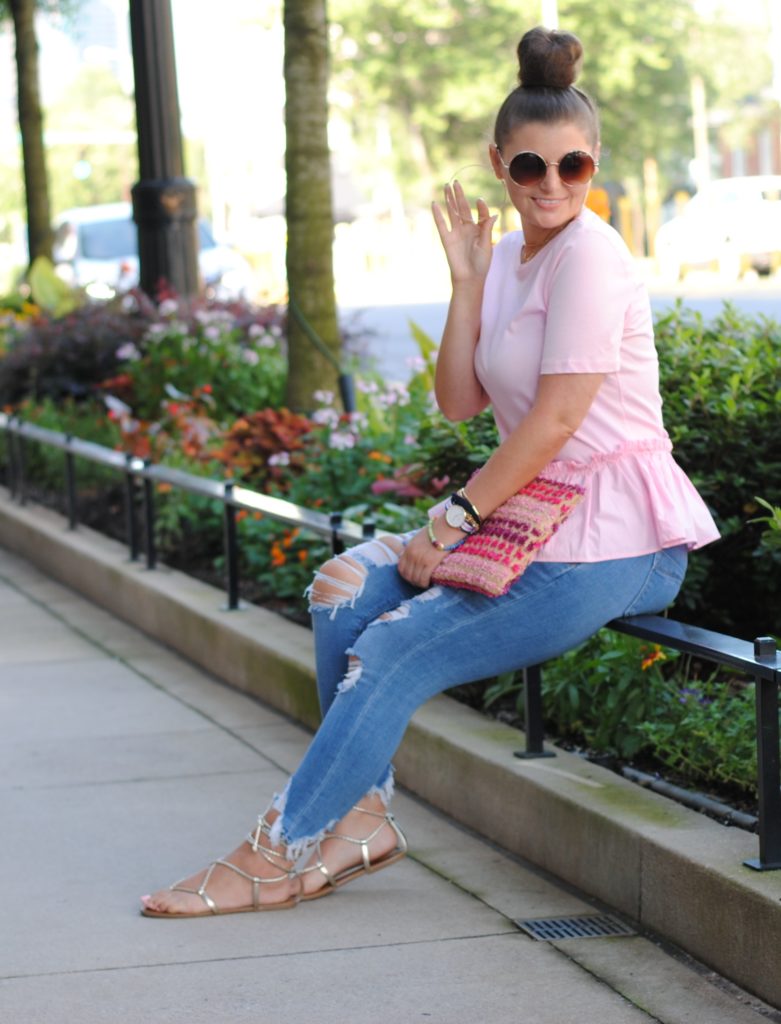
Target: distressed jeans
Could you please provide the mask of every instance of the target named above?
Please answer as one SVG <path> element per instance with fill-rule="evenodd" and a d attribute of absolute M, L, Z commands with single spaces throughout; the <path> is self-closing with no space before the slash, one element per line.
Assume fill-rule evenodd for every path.
<path fill-rule="evenodd" d="M 685 575 L 688 554 L 684 545 L 641 556 L 589 563 L 533 562 L 503 597 L 488 598 L 474 592 L 437 586 L 422 590 L 407 583 L 397 571 L 398 555 L 393 545 L 377 538 L 351 549 L 321 568 L 310 591 L 316 658 L 317 682 L 323 720 L 302 762 L 273 805 L 281 812 L 272 832 L 275 840 L 286 843 L 290 857 L 298 856 L 368 793 L 378 792 L 387 805 L 393 789 L 391 759 L 416 708 L 449 687 L 544 662 L 578 645 L 615 617 L 659 612 L 675 599 Z"/>

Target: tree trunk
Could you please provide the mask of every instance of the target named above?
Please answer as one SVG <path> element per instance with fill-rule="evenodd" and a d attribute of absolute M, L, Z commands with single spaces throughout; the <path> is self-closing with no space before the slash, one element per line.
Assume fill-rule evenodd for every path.
<path fill-rule="evenodd" d="M 325 0 L 284 0 L 285 51 L 284 68 L 286 91 L 286 210 L 288 239 L 286 261 L 290 304 L 288 322 L 289 365 L 287 403 L 294 410 L 307 410 L 313 407 L 313 393 L 317 388 L 336 389 L 341 343 L 336 314 L 332 255 L 333 231 L 330 161 L 327 133 L 328 43 Z M 325 356 L 311 334 L 322 342 L 330 356 Z"/>
<path fill-rule="evenodd" d="M 43 135 L 43 117 L 40 98 L 38 67 L 38 48 L 34 24 L 35 0 L 10 0 L 10 7 L 13 18 L 16 44 L 16 59 L 18 90 L 18 113 L 22 144 L 28 230 L 28 241 L 30 264 L 38 256 L 52 257 L 52 233 L 48 182 Z"/>

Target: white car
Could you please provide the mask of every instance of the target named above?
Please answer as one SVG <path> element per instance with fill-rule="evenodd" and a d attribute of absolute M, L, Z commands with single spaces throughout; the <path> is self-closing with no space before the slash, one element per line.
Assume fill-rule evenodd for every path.
<path fill-rule="evenodd" d="M 117 203 L 70 209 L 63 213 L 55 225 L 54 261 L 59 275 L 71 284 L 84 287 L 90 296 L 97 299 L 109 299 L 116 293 L 137 286 L 139 278 L 139 264 L 137 252 L 137 232 L 130 203 Z M 246 259 L 231 247 L 216 242 L 206 221 L 198 220 L 199 257 L 199 269 L 207 295 L 223 300 L 252 297 L 252 270 Z"/>
<path fill-rule="evenodd" d="M 763 274 L 781 267 L 781 176 L 750 176 L 714 180 L 697 192 L 686 205 L 681 213 L 662 225 L 655 238 L 655 254 L 660 275 L 677 281 L 690 269 L 697 267 L 710 267 L 727 280 L 736 280 L 743 271 L 752 268 Z"/>

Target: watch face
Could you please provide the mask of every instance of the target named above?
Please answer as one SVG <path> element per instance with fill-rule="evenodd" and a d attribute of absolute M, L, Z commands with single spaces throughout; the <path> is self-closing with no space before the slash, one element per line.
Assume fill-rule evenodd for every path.
<path fill-rule="evenodd" d="M 465 521 L 466 513 L 464 509 L 457 505 L 451 505 L 446 509 L 445 518 L 449 526 L 456 528 L 460 528 Z"/>

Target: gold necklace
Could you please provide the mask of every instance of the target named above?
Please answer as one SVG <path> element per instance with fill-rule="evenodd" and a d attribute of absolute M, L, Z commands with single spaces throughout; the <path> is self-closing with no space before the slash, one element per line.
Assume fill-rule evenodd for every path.
<path fill-rule="evenodd" d="M 557 235 L 571 222 L 571 220 L 551 230 L 541 243 L 534 244 L 524 243 L 521 252 L 521 264 L 527 263 L 532 259 Z"/>

